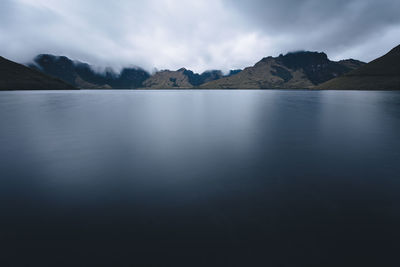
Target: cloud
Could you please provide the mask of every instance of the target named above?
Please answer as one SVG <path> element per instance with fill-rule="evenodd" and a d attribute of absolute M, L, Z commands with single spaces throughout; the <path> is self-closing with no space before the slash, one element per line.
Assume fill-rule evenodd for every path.
<path fill-rule="evenodd" d="M 141 66 L 147 69 L 177 69 L 183 66 L 198 71 L 216 68 L 226 70 L 252 65 L 263 57 L 300 49 L 326 51 L 332 58 L 355 57 L 365 60 L 370 60 L 396 45 L 397 37 L 391 36 L 399 31 L 400 17 L 396 14 L 400 7 L 400 2 L 396 0 L 371 1 L 367 0 L 342 0 L 330 1 L 308 0 L 275 0 L 271 1 L 253 0 L 242 1 L 236 0 L 208 0 L 196 1 L 174 0 L 145 0 L 138 1 L 122 0 L 116 1 L 80 0 L 1 0 L 0 5 L 0 55 L 21 62 L 27 62 L 40 53 L 51 53 L 85 61 L 97 65 L 105 66 L 110 65 L 117 69 L 131 65 Z"/>
<path fill-rule="evenodd" d="M 367 61 L 381 55 L 382 51 L 387 51 L 400 43 L 400 37 L 394 38 L 387 34 L 400 27 L 400 1 L 394 0 L 332 0 L 328 1 L 312 0 L 247 0 L 246 2 L 237 0 L 225 0 L 231 5 L 241 11 L 241 15 L 245 18 L 250 28 L 262 30 L 264 34 L 275 37 L 280 36 L 287 41 L 280 48 L 287 51 L 300 49 L 326 51 L 333 57 L 351 57 L 350 52 L 360 49 L 354 56 Z M 382 44 L 381 49 L 372 50 L 377 40 Z"/>
<path fill-rule="evenodd" d="M 38 53 L 50 53 L 66 55 L 73 58 L 87 61 L 93 64 L 108 65 L 118 68 L 128 65 L 137 65 L 149 69 L 155 68 L 162 69 L 167 68 L 176 69 L 184 66 L 199 71 L 217 67 L 227 70 L 232 66 L 237 67 L 252 63 L 258 59 L 264 51 L 259 51 L 259 55 L 245 53 L 247 49 L 257 50 L 261 46 L 257 33 L 244 28 L 219 0 L 207 0 L 195 2 L 171 0 L 121 1 L 67 0 L 52 1 L 48 0 L 20 0 L 12 2 L 13 16 L 0 26 L 7 33 L 1 35 L 0 40 L 3 55 L 19 61 L 27 60 Z"/>

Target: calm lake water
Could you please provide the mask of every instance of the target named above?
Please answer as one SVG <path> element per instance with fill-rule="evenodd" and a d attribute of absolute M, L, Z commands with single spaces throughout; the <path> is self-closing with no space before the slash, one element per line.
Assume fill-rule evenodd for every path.
<path fill-rule="evenodd" d="M 278 91 L 92 91 L 66 92 L 0 92 L 0 239 L 3 247 L 0 253 L 0 266 L 397 266 L 400 246 L 400 92 Z"/>

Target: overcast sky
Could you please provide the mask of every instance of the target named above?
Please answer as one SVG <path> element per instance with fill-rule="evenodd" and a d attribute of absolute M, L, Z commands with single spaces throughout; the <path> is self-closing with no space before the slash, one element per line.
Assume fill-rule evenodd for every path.
<path fill-rule="evenodd" d="M 37 53 L 49 53 L 66 56 L 100 66 L 112 66 L 116 68 L 134 65 L 151 70 L 155 68 L 162 69 L 177 69 L 183 66 L 199 72 L 209 69 L 234 69 L 252 65 L 265 56 L 274 56 L 291 51 L 304 50 L 325 51 L 331 59 L 353 58 L 369 61 L 383 54 L 400 43 L 400 0 L 218 0 L 118 0 L 114 1 L 104 0 L 0 0 L 0 55 L 22 63 L 30 61 Z"/>

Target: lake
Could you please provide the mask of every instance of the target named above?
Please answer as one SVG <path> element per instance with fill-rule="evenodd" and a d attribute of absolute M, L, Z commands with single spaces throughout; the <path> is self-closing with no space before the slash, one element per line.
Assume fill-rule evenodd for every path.
<path fill-rule="evenodd" d="M 0 238 L 3 248 L 0 252 L 1 266 L 369 266 L 397 266 L 400 243 L 400 92 L 312 91 L 108 91 L 0 92 Z"/>

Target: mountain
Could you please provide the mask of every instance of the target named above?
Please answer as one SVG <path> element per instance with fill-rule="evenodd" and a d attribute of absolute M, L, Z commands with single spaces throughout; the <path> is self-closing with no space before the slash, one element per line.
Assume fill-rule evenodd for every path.
<path fill-rule="evenodd" d="M 276 57 L 268 57 L 263 59 L 252 67 L 247 68 L 237 74 L 204 84 L 199 88 L 212 89 L 285 89 L 310 88 L 334 78 L 340 76 L 364 65 L 365 63 L 355 60 L 345 60 L 337 62 L 329 60 L 325 53 L 311 52 L 302 52 L 290 53 Z"/>
<path fill-rule="evenodd" d="M 242 70 L 231 70 L 228 75 L 224 75 L 221 70 L 216 70 L 206 71 L 201 74 L 195 73 L 193 71 L 182 68 L 176 71 L 165 70 L 157 72 L 143 83 L 145 88 L 156 89 L 187 89 L 199 87 L 203 84 L 236 74 Z"/>
<path fill-rule="evenodd" d="M 34 63 L 29 65 L 31 67 L 43 72 L 44 73 L 58 78 L 79 88 L 94 89 L 112 89 L 110 88 L 119 89 L 131 89 L 143 87 L 143 82 L 151 76 L 145 71 L 139 68 L 124 68 L 120 74 L 116 74 L 112 69 L 108 69 L 103 73 L 95 72 L 92 67 L 88 64 L 77 61 L 73 61 L 66 57 L 43 54 L 38 56 L 34 59 Z"/>
<path fill-rule="evenodd" d="M 60 80 L 46 75 L 40 72 L 19 64 L 6 59 L 0 56 L 0 90 L 65 90 L 74 89 L 74 87 Z"/>
<path fill-rule="evenodd" d="M 190 84 L 189 79 L 189 77 L 185 74 L 186 70 L 186 69 L 182 68 L 182 69 L 175 71 L 165 70 L 157 72 L 143 83 L 144 88 L 158 89 L 162 89 L 177 88 L 183 89 L 192 88 L 192 84 Z"/>
<path fill-rule="evenodd" d="M 343 76 L 329 81 L 315 88 L 318 89 L 325 89 L 348 90 L 400 90 L 400 45 L 395 48 L 385 55 L 354 71 L 348 73 Z"/>

